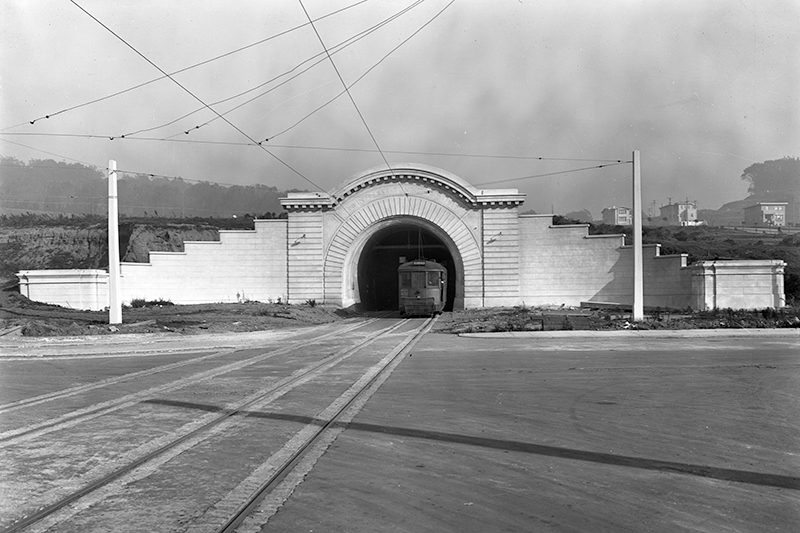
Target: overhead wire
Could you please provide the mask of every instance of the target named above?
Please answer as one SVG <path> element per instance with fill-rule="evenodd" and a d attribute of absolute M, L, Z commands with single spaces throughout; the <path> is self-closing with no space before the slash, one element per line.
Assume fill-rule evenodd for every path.
<path fill-rule="evenodd" d="M 257 144 L 263 150 L 280 163 L 300 177 L 321 191 L 324 189 L 309 178 L 284 161 L 267 149 L 241 129 L 226 118 L 221 116 L 215 109 L 211 107 L 191 91 L 169 74 L 115 32 L 81 6 L 74 0 L 69 1 L 108 31 L 132 50 L 143 59 L 166 76 L 183 90 L 211 111 L 219 116 L 229 125 L 251 141 Z"/>
<path fill-rule="evenodd" d="M 337 75 L 349 97 L 361 120 L 390 172 L 394 175 L 394 173 L 384 153 L 382 152 L 377 140 L 373 134 L 360 110 L 341 75 L 333 59 L 303 3 L 302 0 L 298 0 L 305 14 L 309 21 L 314 32 L 317 37 Z"/>
<path fill-rule="evenodd" d="M 451 157 L 521 160 L 615 163 L 625 162 L 620 159 L 592 158 L 574 158 L 514 155 L 503 154 L 440 152 L 401 150 L 393 150 L 383 149 L 384 153 L 407 155 L 417 155 Z M 127 137 L 123 140 L 211 145 L 234 146 L 257 146 L 250 142 L 218 141 L 194 139 L 168 139 L 157 137 Z M 377 153 L 377 149 L 365 148 L 332 147 L 320 146 L 275 144 L 269 143 L 272 148 L 308 150 Z M 104 135 L 59 133 L 14 132 L 0 132 L 0 136 L 4 135 L 21 136 L 46 136 L 103 139 L 107 140 L 111 137 Z M 17 144 L 7 140 L 0 138 L 6 142 Z"/>
<path fill-rule="evenodd" d="M 7 139 L 0 138 L 0 141 L 16 145 L 21 147 L 26 148 L 44 153 L 53 156 L 68 160 L 77 162 L 91 167 L 95 167 L 95 165 L 84 161 L 68 157 L 58 154 L 50 152 L 33 147 L 20 143 L 15 142 Z"/>
<path fill-rule="evenodd" d="M 304 60 L 288 70 L 266 81 L 251 88 L 226 98 L 211 103 L 210 105 L 217 105 L 241 97 L 292 73 L 303 65 L 323 55 L 323 57 L 306 68 L 271 88 L 221 113 L 224 116 L 274 91 L 292 81 L 326 60 L 325 53 L 322 52 Z M 412 4 L 377 24 L 350 37 L 332 47 L 333 54 L 338 53 L 398 18 L 425 1 L 426 0 L 418 0 Z M 168 122 L 160 125 L 142 129 L 119 136 L 126 137 L 162 128 L 189 117 L 205 109 L 201 107 Z M 219 119 L 219 117 L 215 117 L 207 121 L 166 137 L 168 139 L 195 131 Z"/>
<path fill-rule="evenodd" d="M 10 203 L 22 204 L 43 205 L 48 206 L 52 204 L 56 204 L 63 203 L 64 208 L 79 206 L 102 206 L 103 202 L 108 197 L 76 197 L 88 199 L 98 198 L 101 202 L 54 202 L 44 203 L 40 201 L 26 200 L 0 200 L 0 205 Z M 180 210 L 189 211 L 189 214 L 196 212 L 218 213 L 226 211 L 222 209 L 211 209 L 194 207 L 176 206 L 158 206 L 123 203 L 122 208 L 127 209 L 133 208 L 142 209 L 153 209 L 154 211 L 163 210 Z M 23 207 L 15 207 L 6 205 L 7 208 L 38 212 L 53 213 L 59 213 L 64 214 L 63 211 L 42 210 Z"/>
<path fill-rule="evenodd" d="M 148 85 L 153 83 L 229 56 L 290 33 L 303 28 L 310 23 L 303 23 L 294 27 L 255 42 L 194 64 L 161 76 L 114 93 L 79 104 L 27 121 L 0 129 L 2 131 L 28 124 L 33 124 L 38 121 L 51 118 L 61 114 L 115 97 Z M 354 3 L 317 18 L 315 21 L 319 21 L 330 17 L 369 1 L 370 0 L 360 0 Z"/>
<path fill-rule="evenodd" d="M 127 169 L 116 169 L 116 172 L 121 175 L 125 174 L 129 176 L 138 177 L 161 178 L 192 183 L 206 183 L 234 187 L 273 187 L 268 185 L 258 184 L 243 185 L 225 182 L 185 178 L 180 176 L 166 175 Z M 61 166 L 28 164 L 18 165 L 9 165 L 0 163 L 0 168 L 46 168 L 50 170 L 57 171 L 79 172 L 84 171 L 96 171 L 109 170 L 108 167 L 102 169 L 100 166 L 76 160 L 73 160 L 85 165 L 85 168 L 73 168 Z M 58 197 L 71 198 L 75 196 L 55 196 Z M 66 157 L 56 154 L 50 154 L 59 157 Z M 95 197 L 85 197 L 89 199 Z"/>
<path fill-rule="evenodd" d="M 619 162 L 587 167 L 539 174 L 514 178 L 502 179 L 472 184 L 476 186 L 489 185 L 499 183 L 504 183 L 544 177 L 564 174 L 597 169 L 616 166 L 626 164 L 631 164 L 633 161 L 619 161 Z"/>
<path fill-rule="evenodd" d="M 386 54 L 376 63 L 365 72 L 342 91 L 325 103 L 315 109 L 290 126 L 279 132 L 265 138 L 264 142 L 269 141 L 289 131 L 336 100 L 344 94 L 357 83 L 373 70 L 398 49 L 414 37 L 443 13 L 448 8 L 453 4 L 455 0 L 453 0 L 448 4 L 426 23 L 392 49 Z"/>

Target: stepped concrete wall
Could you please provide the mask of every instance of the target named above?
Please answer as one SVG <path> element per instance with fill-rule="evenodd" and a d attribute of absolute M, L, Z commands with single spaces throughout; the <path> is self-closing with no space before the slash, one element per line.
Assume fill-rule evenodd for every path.
<path fill-rule="evenodd" d="M 123 303 L 138 298 L 149 300 L 165 299 L 177 304 L 220 302 L 234 302 L 248 300 L 268 301 L 287 300 L 287 219 L 255 220 L 255 231 L 220 231 L 220 241 L 207 241 L 185 242 L 184 252 L 150 252 L 150 263 L 121 263 L 121 290 Z"/>

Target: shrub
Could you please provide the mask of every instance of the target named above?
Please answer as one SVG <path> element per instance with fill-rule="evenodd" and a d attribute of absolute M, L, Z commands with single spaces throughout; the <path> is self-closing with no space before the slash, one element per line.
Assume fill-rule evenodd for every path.
<path fill-rule="evenodd" d="M 174 304 L 169 300 L 160 299 L 148 301 L 142 298 L 133 298 L 130 303 L 130 307 L 134 308 L 155 307 L 173 306 Z"/>

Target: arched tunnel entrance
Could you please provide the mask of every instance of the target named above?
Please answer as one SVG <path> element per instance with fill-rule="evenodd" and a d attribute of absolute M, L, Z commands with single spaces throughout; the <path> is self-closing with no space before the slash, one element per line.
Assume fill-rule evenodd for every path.
<path fill-rule="evenodd" d="M 451 253 L 443 241 L 428 229 L 421 225 L 408 222 L 400 222 L 378 230 L 366 243 L 359 258 L 357 276 L 362 311 L 398 310 L 398 267 L 402 263 L 419 259 L 433 260 L 446 267 L 448 274 L 446 311 L 452 311 L 456 290 L 456 266 Z"/>

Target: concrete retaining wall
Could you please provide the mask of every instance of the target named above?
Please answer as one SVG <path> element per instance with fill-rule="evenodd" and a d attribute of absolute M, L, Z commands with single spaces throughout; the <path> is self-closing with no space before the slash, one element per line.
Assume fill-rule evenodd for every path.
<path fill-rule="evenodd" d="M 71 308 L 98 311 L 108 307 L 108 273 L 102 270 L 85 269 L 81 270 L 25 270 L 17 273 L 20 283 L 20 293 L 33 301 L 44 302 Z"/>
<path fill-rule="evenodd" d="M 287 252 L 287 220 L 256 220 L 254 231 L 220 231 L 220 241 L 196 242 L 185 242 L 184 252 L 150 252 L 150 263 L 122 263 L 121 268 L 121 290 L 123 303 L 139 297 L 148 300 L 166 299 L 178 304 L 221 302 L 233 302 L 247 300 L 269 301 L 286 300 L 287 290 L 286 256 Z"/>
<path fill-rule="evenodd" d="M 522 215 L 520 219 L 520 300 L 527 305 L 561 305 L 576 306 L 583 302 L 602 302 L 631 305 L 633 281 L 633 247 L 624 245 L 624 236 L 588 236 L 588 225 L 553 226 L 551 215 Z M 644 306 L 701 310 L 717 308 L 749 309 L 785 306 L 783 280 L 784 261 L 768 260 L 701 262 L 687 267 L 687 254 L 660 256 L 660 245 L 644 245 L 643 251 Z"/>
<path fill-rule="evenodd" d="M 701 310 L 719 308 L 776 308 L 785 306 L 784 287 L 784 273 L 785 263 L 780 260 L 728 260 L 724 261 L 701 261 L 689 267 L 693 297 L 692 308 Z"/>

